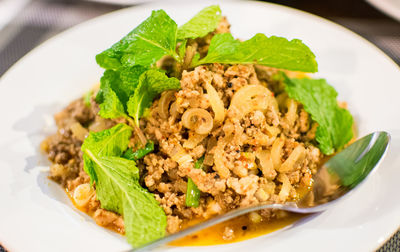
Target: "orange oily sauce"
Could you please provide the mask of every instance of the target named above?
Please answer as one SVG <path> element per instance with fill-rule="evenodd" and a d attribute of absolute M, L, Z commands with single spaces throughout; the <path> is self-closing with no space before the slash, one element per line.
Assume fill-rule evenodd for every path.
<path fill-rule="evenodd" d="M 168 245 L 177 246 L 205 246 L 216 245 L 239 242 L 242 241 L 271 233 L 292 224 L 297 221 L 306 216 L 306 215 L 280 211 L 279 218 L 265 220 L 261 220 L 261 222 L 257 223 L 252 222 L 247 215 L 240 216 L 235 218 L 215 225 L 170 243 Z M 86 207 L 81 207 L 77 205 L 73 197 L 72 193 L 65 189 L 66 193 L 75 207 L 79 210 L 87 214 L 92 217 L 94 213 L 89 211 Z M 194 219 L 184 223 L 182 229 L 196 224 L 202 221 L 202 219 Z M 234 235 L 231 239 L 224 239 L 224 234 L 226 226 L 232 230 Z M 107 226 L 99 225 L 103 227 L 123 235 L 123 231 L 113 225 Z M 307 191 L 306 188 L 303 193 Z"/>
<path fill-rule="evenodd" d="M 243 241 L 271 233 L 290 225 L 308 215 L 282 211 L 278 211 L 276 217 L 272 219 L 261 219 L 261 221 L 257 223 L 252 222 L 247 214 L 235 218 L 218 224 L 182 238 L 178 240 L 169 243 L 169 245 L 176 246 L 203 246 L 218 245 Z M 309 186 L 297 188 L 297 200 L 304 196 L 311 188 L 313 181 L 311 178 Z M 183 229 L 197 224 L 204 220 L 198 219 L 194 219 L 181 225 Z M 224 234 L 226 227 L 230 228 L 233 232 L 234 236 L 230 239 L 224 239 Z"/>
<path fill-rule="evenodd" d="M 263 220 L 257 224 L 250 221 L 247 215 L 240 216 L 238 217 L 210 227 L 170 243 L 168 245 L 177 246 L 206 246 L 233 243 L 253 238 L 276 231 L 297 221 L 306 215 L 304 215 L 284 212 L 285 216 L 279 219 Z M 224 239 L 224 233 L 226 226 L 233 230 L 233 237 L 230 239 Z M 199 220 L 195 221 L 191 221 L 187 226 L 193 225 L 199 222 Z"/>
<path fill-rule="evenodd" d="M 73 192 L 71 192 L 66 188 L 65 187 L 65 191 L 72 203 L 78 210 L 83 212 L 93 218 L 94 212 L 89 210 L 87 207 L 80 207 L 75 201 L 73 197 Z M 112 223 L 109 225 L 100 225 L 100 224 L 96 222 L 96 224 L 100 226 L 108 229 L 114 232 L 118 233 L 122 235 L 124 234 L 124 230 L 122 230 L 118 227 L 117 226 L 112 224 Z"/>

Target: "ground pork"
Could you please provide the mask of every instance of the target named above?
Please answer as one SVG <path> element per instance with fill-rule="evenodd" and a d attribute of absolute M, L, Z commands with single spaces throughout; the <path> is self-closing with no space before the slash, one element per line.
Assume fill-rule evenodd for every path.
<path fill-rule="evenodd" d="M 276 69 L 255 65 L 236 65 L 212 64 L 200 66 L 192 69 L 186 65 L 178 66 L 167 57 L 157 63 L 171 76 L 180 77 L 181 89 L 174 92 L 166 116 L 161 114 L 158 98 L 154 101 L 147 116 L 139 121 L 145 137 L 155 143 L 155 151 L 137 162 L 140 170 L 142 185 L 154 194 L 167 216 L 167 232 L 172 233 L 179 231 L 185 222 L 195 218 L 206 219 L 233 209 L 261 203 L 280 203 L 298 198 L 299 189 L 311 186 L 312 176 L 316 171 L 323 156 L 315 145 L 315 135 L 317 124 L 313 123 L 302 105 L 288 98 L 281 83 L 273 78 Z M 53 163 L 50 170 L 50 178 L 60 183 L 71 192 L 80 185 L 89 182 L 89 178 L 83 169 L 81 148 L 82 140 L 76 138 L 70 126 L 77 123 L 89 132 L 109 128 L 126 119 L 106 120 L 97 115 L 98 106 L 92 98 L 91 106 L 86 106 L 82 98 L 77 100 L 55 116 L 58 132 L 43 142 L 42 146 Z M 193 130 L 186 128 L 182 122 L 182 116 L 188 109 L 202 109 L 214 117 L 216 116 L 207 87 L 210 83 L 222 102 L 225 114 L 223 122 L 215 123 L 208 134 L 200 136 Z M 238 90 L 250 85 L 260 85 L 270 89 L 277 106 L 270 105 L 254 109 L 238 118 L 238 111 L 230 108 L 232 99 Z M 86 207 L 96 221 L 103 226 L 111 226 L 119 232 L 124 233 L 123 220 L 121 216 L 100 208 L 100 203 L 93 194 Z M 224 17 L 216 30 L 204 37 L 189 41 L 187 45 L 202 56 L 206 54 L 213 34 L 229 32 L 230 25 Z M 201 192 L 199 207 L 187 207 L 185 203 L 188 177 L 192 179 Z M 276 218 L 276 211 L 263 210 L 258 213 L 264 219 Z M 205 156 L 203 169 L 194 169 L 194 161 Z M 224 233 L 224 238 L 228 240 L 234 237 L 233 229 L 227 228 Z M 191 159 L 183 162 L 175 156 L 177 152 L 184 154 Z M 193 147 L 186 147 L 190 139 L 199 138 Z M 137 139 L 132 137 L 130 147 L 135 147 Z M 291 156 L 300 150 L 302 155 Z"/>
<path fill-rule="evenodd" d="M 266 202 L 283 202 L 279 194 L 283 189 L 284 180 L 279 169 L 265 170 L 260 166 L 260 162 L 254 153 L 259 149 L 269 153 L 277 139 L 283 139 L 278 160 L 280 166 L 284 163 L 298 145 L 302 145 L 305 153 L 295 164 L 292 170 L 283 172 L 290 184 L 290 191 L 280 194 L 288 196 L 285 200 L 296 199 L 298 188 L 310 185 L 312 175 L 316 170 L 322 156 L 318 149 L 314 145 L 314 137 L 308 133 L 314 129 L 309 117 L 300 104 L 294 103 L 296 107 L 295 121 L 289 121 L 287 96 L 282 100 L 279 111 L 268 108 L 265 112 L 258 110 L 251 112 L 238 120 L 228 113 L 222 126 L 214 128 L 205 139 L 201 141 L 192 149 L 185 150 L 194 160 L 204 155 L 214 156 L 217 148 L 223 148 L 223 154 L 220 158 L 228 177 L 223 177 L 215 167 L 215 160 L 203 170 L 193 169 L 193 165 L 187 164 L 182 165 L 173 161 L 171 155 L 177 146 L 183 146 L 185 142 L 192 133 L 190 129 L 183 127 L 180 118 L 185 111 L 192 108 L 202 108 L 214 115 L 205 86 L 206 83 L 211 83 L 219 95 L 224 104 L 225 109 L 228 110 L 233 95 L 241 88 L 248 85 L 261 85 L 274 86 L 266 83 L 270 74 L 262 72 L 271 70 L 247 65 L 236 65 L 230 66 L 218 64 L 204 65 L 189 71 L 183 71 L 181 81 L 182 89 L 176 92 L 174 97 L 176 122 L 160 118 L 157 101 L 150 110 L 150 118 L 143 119 L 144 132 L 148 138 L 153 139 L 160 145 L 159 151 L 148 156 L 144 159 L 148 172 L 145 178 L 146 184 L 153 193 L 158 194 L 157 199 L 170 217 L 168 230 L 179 230 L 178 225 L 187 220 L 187 216 L 205 218 L 236 208 Z M 204 205 L 197 208 L 185 207 L 184 192 L 180 192 L 177 188 L 184 189 L 183 185 L 188 177 L 192 179 L 202 192 L 201 199 Z M 175 163 L 173 176 L 166 172 L 165 162 Z M 272 218 L 275 216 L 268 211 L 262 211 L 263 218 Z M 218 147 L 224 137 L 231 134 L 229 142 Z M 215 144 L 211 147 L 207 144 L 212 138 Z M 274 87 L 274 91 L 281 92 L 278 87 Z M 168 123 L 168 127 L 161 126 Z"/>
<path fill-rule="evenodd" d="M 90 106 L 86 106 L 82 98 L 74 101 L 63 110 L 54 116 L 58 129 L 57 133 L 49 137 L 41 143 L 41 147 L 47 154 L 50 161 L 53 163 L 50 168 L 49 178 L 61 184 L 72 195 L 75 188 L 84 183 L 89 183 L 89 177 L 83 169 L 83 164 L 81 148 L 82 141 L 76 138 L 71 129 L 71 125 L 78 123 L 85 128 L 90 128 L 95 131 L 112 127 L 115 123 L 109 120 L 106 120 L 97 116 L 98 108 L 97 104 L 93 100 Z M 124 233 L 124 223 L 122 217 L 112 212 L 100 208 L 100 203 L 94 194 L 89 200 L 84 208 L 87 212 L 92 215 L 94 219 L 98 224 L 112 229 L 120 233 Z"/>

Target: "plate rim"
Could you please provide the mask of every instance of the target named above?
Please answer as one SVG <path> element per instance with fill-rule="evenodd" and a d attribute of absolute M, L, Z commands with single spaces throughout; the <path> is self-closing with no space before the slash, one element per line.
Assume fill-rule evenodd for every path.
<path fill-rule="evenodd" d="M 384 14 L 387 16 L 400 22 L 400 8 L 397 8 L 397 12 L 393 10 L 393 6 L 396 6 L 390 2 L 379 0 L 366 0 L 366 2 L 367 2 L 377 10 L 383 14 Z"/>

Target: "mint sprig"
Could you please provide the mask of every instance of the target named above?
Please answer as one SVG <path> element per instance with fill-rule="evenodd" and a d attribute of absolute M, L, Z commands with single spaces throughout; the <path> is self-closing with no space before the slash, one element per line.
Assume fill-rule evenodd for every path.
<path fill-rule="evenodd" d="M 169 79 L 165 74 L 155 70 L 149 70 L 140 76 L 139 83 L 137 87 L 133 96 L 131 96 L 127 104 L 127 108 L 129 115 L 133 117 L 135 120 L 136 125 L 139 125 L 139 119 L 143 114 L 145 109 L 151 106 L 153 99 L 164 91 L 174 89 L 180 89 L 180 84 L 179 80 L 173 77 Z"/>
<path fill-rule="evenodd" d="M 166 55 L 170 55 L 177 59 L 179 57 L 175 51 L 177 31 L 177 24 L 162 10 L 152 11 L 152 15 L 143 22 L 110 48 L 97 55 L 96 58 L 97 63 L 102 67 L 106 69 L 118 69 L 123 66 L 132 66 L 136 65 L 149 66 L 153 64 L 163 56 Z"/>
<path fill-rule="evenodd" d="M 207 7 L 202 10 L 186 23 L 178 28 L 177 36 L 178 40 L 185 40 L 189 38 L 193 39 L 204 36 L 216 29 L 222 17 L 220 7 L 217 5 L 213 5 L 208 7 Z"/>
<path fill-rule="evenodd" d="M 118 124 L 112 128 L 96 133 L 92 133 L 87 137 L 82 146 L 83 157 L 84 161 L 84 168 L 90 177 L 91 183 L 96 185 L 96 195 L 101 204 L 101 208 L 121 214 L 124 218 L 125 232 L 129 243 L 134 247 L 138 247 L 159 238 L 165 236 L 167 222 L 165 213 L 156 200 L 153 195 L 139 185 L 139 170 L 134 161 L 120 157 L 127 148 L 129 143 L 132 132 L 131 128 L 125 124 Z"/>
<path fill-rule="evenodd" d="M 217 34 L 212 38 L 208 52 L 204 58 L 192 63 L 192 67 L 200 65 L 212 63 L 235 64 L 257 64 L 277 68 L 295 71 L 310 72 L 316 72 L 318 68 L 315 56 L 307 46 L 298 39 L 288 40 L 286 38 L 273 36 L 268 37 L 263 34 L 259 33 L 250 39 L 243 42 L 234 39 L 232 35 L 228 33 L 223 34 Z"/>
<path fill-rule="evenodd" d="M 319 147 L 324 154 L 329 155 L 340 149 L 352 139 L 353 135 L 352 127 L 353 123 L 353 118 L 349 111 L 343 108 L 340 108 L 337 103 L 337 93 L 335 89 L 327 83 L 325 79 L 311 79 L 305 78 L 301 79 L 295 78 L 290 78 L 283 74 L 284 78 L 285 88 L 289 97 L 303 104 L 304 108 L 311 116 L 314 121 L 318 123 L 318 127 L 316 133 L 316 140 L 319 144 Z"/>
<path fill-rule="evenodd" d="M 118 71 L 110 70 L 106 70 L 101 80 L 101 84 L 99 92 L 96 97 L 96 100 L 99 104 L 100 109 L 99 114 L 101 117 L 110 119 L 123 117 L 129 120 L 131 115 L 135 120 L 136 126 L 139 126 L 139 119 L 143 114 L 144 110 L 150 106 L 153 99 L 159 94 L 164 91 L 172 89 L 179 89 L 180 85 L 179 80 L 175 78 L 170 78 L 165 75 L 166 74 L 156 70 L 146 70 L 144 67 L 138 66 L 127 68 L 123 68 Z"/>

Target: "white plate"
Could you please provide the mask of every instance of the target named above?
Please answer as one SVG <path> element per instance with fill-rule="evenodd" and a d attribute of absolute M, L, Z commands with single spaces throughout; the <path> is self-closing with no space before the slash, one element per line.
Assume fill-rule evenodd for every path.
<path fill-rule="evenodd" d="M 386 14 L 400 21 L 400 0 L 365 0 L 375 7 Z"/>
<path fill-rule="evenodd" d="M 98 81 L 102 71 L 96 64 L 94 58 L 97 53 L 108 47 L 150 15 L 152 9 L 164 8 L 180 25 L 208 3 L 198 3 L 160 3 L 123 10 L 95 19 L 74 28 L 48 41 L 34 50 L 16 64 L 0 81 L 0 105 L 1 109 L 0 138 L 0 242 L 11 251 L 121 251 L 130 248 L 124 238 L 98 226 L 88 217 L 74 208 L 61 188 L 47 179 L 44 170 L 49 164 L 39 152 L 40 141 L 55 129 L 51 125 L 53 114 L 82 94 Z M 339 99 L 347 101 L 359 127 L 360 136 L 375 130 L 387 130 L 393 134 L 392 146 L 386 158 L 377 172 L 364 184 L 349 197 L 340 202 L 330 210 L 302 221 L 289 228 L 258 238 L 234 244 L 205 248 L 210 251 L 263 251 L 290 251 L 294 249 L 302 251 L 364 251 L 376 249 L 400 226 L 400 202 L 397 195 L 400 190 L 400 157 L 395 153 L 400 153 L 400 116 L 398 110 L 400 106 L 400 72 L 398 67 L 384 54 L 368 42 L 340 26 L 310 14 L 277 5 L 252 2 L 222 2 L 221 6 L 224 15 L 228 16 L 235 36 L 245 39 L 258 32 L 292 38 L 301 38 L 316 53 L 320 71 L 316 76 L 325 77 L 339 92 Z M 169 248 L 168 251 L 186 251 L 188 248 Z M 192 248 L 191 251 L 203 251 L 204 248 Z"/>

